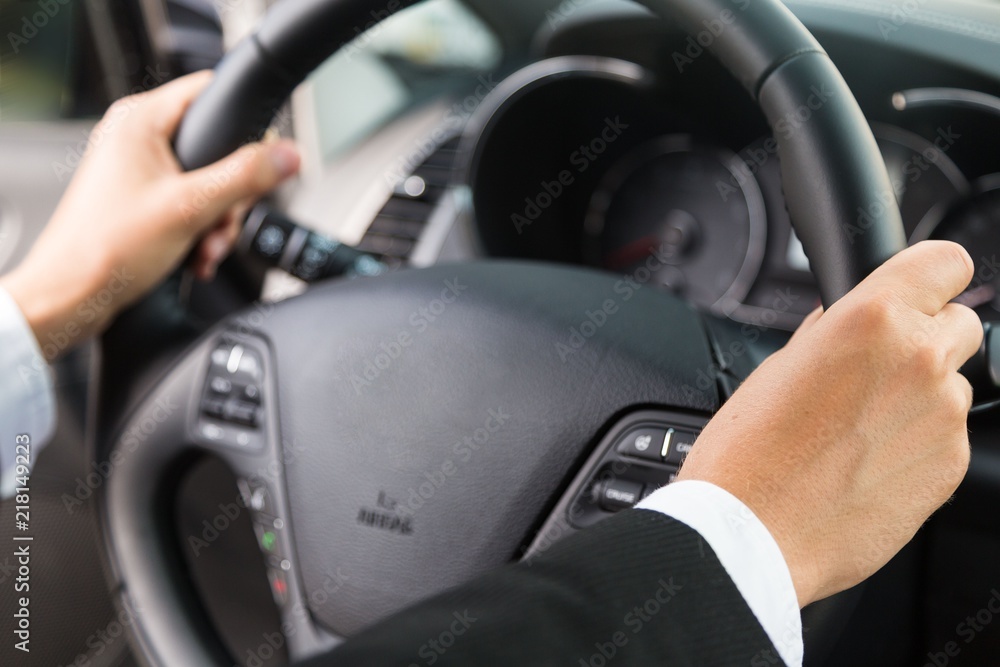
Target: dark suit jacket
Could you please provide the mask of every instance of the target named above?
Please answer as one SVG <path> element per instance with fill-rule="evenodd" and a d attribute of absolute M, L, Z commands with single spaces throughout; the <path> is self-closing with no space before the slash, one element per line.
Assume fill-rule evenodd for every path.
<path fill-rule="evenodd" d="M 560 542 L 526 562 L 507 567 L 425 601 L 371 627 L 327 655 L 308 661 L 307 667 L 359 666 L 376 667 L 564 665 L 568 667 L 601 667 L 619 665 L 760 667 L 785 664 L 712 550 L 694 530 L 662 513 L 631 509 Z"/>

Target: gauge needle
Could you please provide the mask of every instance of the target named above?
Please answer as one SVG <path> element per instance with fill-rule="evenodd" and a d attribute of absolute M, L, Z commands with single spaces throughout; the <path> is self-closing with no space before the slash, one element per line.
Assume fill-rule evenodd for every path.
<path fill-rule="evenodd" d="M 611 270 L 619 270 L 627 267 L 650 255 L 659 244 L 659 237 L 655 235 L 647 235 L 628 244 L 616 250 L 615 252 L 605 259 L 605 266 Z"/>

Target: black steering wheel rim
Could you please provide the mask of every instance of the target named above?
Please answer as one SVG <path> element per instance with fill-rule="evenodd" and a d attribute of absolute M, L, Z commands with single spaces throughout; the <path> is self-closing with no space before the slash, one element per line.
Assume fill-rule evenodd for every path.
<path fill-rule="evenodd" d="M 692 35 L 708 30 L 713 37 L 707 48 L 723 63 L 760 105 L 776 134 L 788 209 L 820 284 L 823 301 L 829 306 L 905 245 L 901 220 L 887 172 L 865 119 L 844 80 L 814 38 L 782 4 L 774 0 L 642 0 L 652 11 L 676 20 Z M 353 26 L 371 23 L 373 0 L 288 0 L 275 6 L 256 33 L 237 46 L 219 65 L 215 80 L 190 109 L 175 141 L 179 161 L 188 170 L 209 164 L 263 133 L 278 107 L 305 76 L 355 34 Z M 169 583 L 172 573 L 164 555 L 148 552 L 167 539 L 162 533 L 160 495 L 188 452 L 181 446 L 173 451 L 146 451 L 130 456 L 111 479 L 102 497 L 102 523 L 110 563 L 125 605 L 143 596 L 141 609 L 157 597 L 168 613 L 142 614 L 134 636 L 142 654 L 156 664 L 219 664 L 223 658 L 206 628 L 179 613 L 184 607 Z M 204 374 L 199 365 L 224 333 L 196 345 L 158 391 L 182 392 L 184 383 L 203 381 Z M 191 438 L 188 425 L 177 419 L 160 425 L 159 436 L 187 443 Z M 264 359 L 281 343 L 264 332 L 246 344 L 255 345 Z M 323 650 L 333 643 L 317 634 L 308 639 L 306 652 Z M 274 442 L 281 442 L 276 413 L 266 423 Z M 131 416 L 131 423 L 148 418 L 149 403 Z M 140 578 L 149 586 L 143 593 L 129 583 Z M 304 628 L 311 628 L 308 609 L 302 610 Z M 158 628 L 143 627 L 145 618 L 163 624 Z M 270 378 L 268 392 L 276 397 L 279 389 Z M 687 409 L 707 409 L 707 403 L 681 406 Z M 143 482 L 147 471 L 156 471 L 157 479 Z M 476 281 L 477 271 L 462 274 Z"/>
<path fill-rule="evenodd" d="M 845 81 L 817 40 L 779 0 L 641 0 L 649 9 L 699 38 L 762 108 L 777 141 L 787 209 L 819 283 L 824 304 L 829 306 L 905 245 L 905 237 L 895 194 L 876 143 L 865 118 Z M 257 31 L 234 48 L 218 66 L 214 82 L 188 110 L 174 143 L 178 158 L 185 169 L 202 167 L 224 157 L 244 143 L 261 137 L 281 104 L 307 75 L 355 35 L 354 26 L 367 25 L 377 13 L 369 0 L 292 0 L 275 5 Z M 400 10 L 416 2 L 403 0 Z"/>

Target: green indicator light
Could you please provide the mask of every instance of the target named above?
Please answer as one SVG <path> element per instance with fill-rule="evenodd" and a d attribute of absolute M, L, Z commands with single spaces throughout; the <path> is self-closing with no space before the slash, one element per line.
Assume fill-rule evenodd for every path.
<path fill-rule="evenodd" d="M 263 548 L 267 551 L 272 551 L 276 543 L 276 535 L 272 532 L 268 531 L 263 533 L 261 537 L 261 544 Z"/>

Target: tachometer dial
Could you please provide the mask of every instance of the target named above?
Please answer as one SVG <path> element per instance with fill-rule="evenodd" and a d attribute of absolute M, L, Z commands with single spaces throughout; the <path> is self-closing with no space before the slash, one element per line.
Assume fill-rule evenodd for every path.
<path fill-rule="evenodd" d="M 742 160 L 725 149 L 700 145 L 688 136 L 668 136 L 639 147 L 610 170 L 592 197 L 585 222 L 590 262 L 606 269 L 636 276 L 673 292 L 700 307 L 727 316 L 743 301 L 761 266 L 766 245 L 767 223 L 763 199 L 756 181 Z"/>

